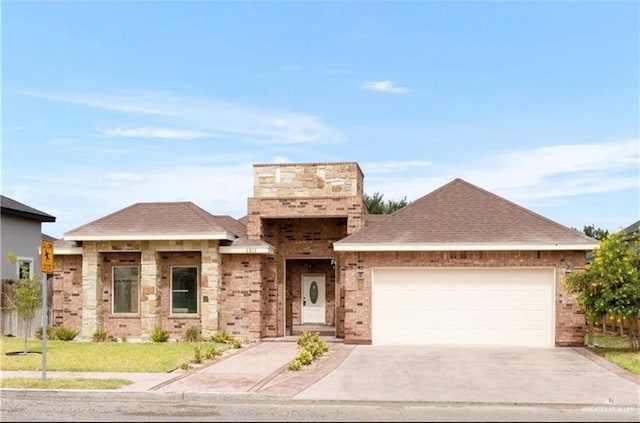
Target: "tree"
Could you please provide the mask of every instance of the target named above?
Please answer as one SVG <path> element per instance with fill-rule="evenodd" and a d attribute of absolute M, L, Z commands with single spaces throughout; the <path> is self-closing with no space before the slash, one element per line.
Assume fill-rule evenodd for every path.
<path fill-rule="evenodd" d="M 606 238 L 609 234 L 609 231 L 601 228 L 597 228 L 596 229 L 594 225 L 585 225 L 583 228 L 583 233 L 588 236 L 597 240 L 601 241 Z"/>
<path fill-rule="evenodd" d="M 42 303 L 40 282 L 37 277 L 24 277 L 29 273 L 26 271 L 20 271 L 18 277 L 21 278 L 13 287 L 13 298 L 10 300 L 15 308 L 18 315 L 25 323 L 24 353 L 28 354 L 27 344 L 28 336 L 31 329 L 31 323 Z M 6 254 L 10 262 L 15 264 L 17 261 L 15 254 L 10 252 Z M 43 336 L 46 336 L 46 329 L 43 327 Z"/>
<path fill-rule="evenodd" d="M 590 333 L 590 344 L 592 344 L 592 326 L 606 315 L 616 318 L 621 324 L 624 320 L 628 324 L 632 349 L 636 352 L 640 350 L 640 329 L 638 322 L 640 315 L 640 240 L 627 241 L 625 231 L 621 230 L 608 236 L 601 240 L 599 248 L 595 250 L 592 262 L 586 267 L 584 272 L 568 274 L 565 280 L 565 284 L 570 292 L 577 294 L 579 305 L 586 315 Z"/>
<path fill-rule="evenodd" d="M 376 192 L 372 195 L 365 194 L 364 199 L 365 203 L 370 214 L 389 214 L 394 212 L 402 208 L 408 204 L 406 196 L 400 200 L 389 200 L 385 201 L 382 193 Z"/>

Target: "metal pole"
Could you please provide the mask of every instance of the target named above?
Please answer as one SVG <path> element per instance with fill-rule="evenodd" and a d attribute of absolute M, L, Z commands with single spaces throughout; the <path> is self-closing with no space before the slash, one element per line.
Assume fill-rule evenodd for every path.
<path fill-rule="evenodd" d="M 42 380 L 46 380 L 46 364 L 47 342 L 48 334 L 47 330 L 48 326 L 48 316 L 47 303 L 48 299 L 47 278 L 47 274 L 43 272 L 42 277 Z"/>

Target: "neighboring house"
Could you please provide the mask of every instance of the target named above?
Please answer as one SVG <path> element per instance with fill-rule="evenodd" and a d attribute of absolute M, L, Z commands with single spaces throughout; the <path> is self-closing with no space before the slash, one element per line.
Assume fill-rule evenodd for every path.
<path fill-rule="evenodd" d="M 55 222 L 56 218 L 49 214 L 26 205 L 3 195 L 0 198 L 0 249 L 2 253 L 1 268 L 2 321 L 0 325 L 3 334 L 10 334 L 15 335 L 18 330 L 18 322 L 14 311 L 11 311 L 6 296 L 7 291 L 12 282 L 24 277 L 30 278 L 40 274 L 40 245 L 43 238 L 42 229 L 42 222 Z M 7 257 L 8 252 L 13 253 L 17 259 L 17 263 L 11 263 Z"/>
<path fill-rule="evenodd" d="M 458 344 L 544 346 L 583 345 L 585 326 L 574 297 L 566 292 L 562 282 L 566 270 L 583 268 L 587 252 L 599 246 L 596 241 L 458 178 L 390 215 L 368 215 L 364 201 L 363 174 L 356 162 L 294 164 L 254 164 L 254 188 L 246 216 L 239 221 L 228 216 L 214 216 L 190 202 L 166 203 L 138 203 L 68 232 L 55 245 L 53 322 L 81 329 L 80 337 L 90 338 L 97 329 L 105 329 L 110 335 L 147 338 L 155 326 L 160 326 L 178 338 L 191 326 L 199 327 L 205 336 L 224 330 L 248 340 L 292 335 L 305 328 L 324 328 L 348 343 Z"/>
<path fill-rule="evenodd" d="M 632 240 L 638 237 L 640 233 L 640 220 L 639 220 L 624 229 L 627 235 L 627 240 Z"/>

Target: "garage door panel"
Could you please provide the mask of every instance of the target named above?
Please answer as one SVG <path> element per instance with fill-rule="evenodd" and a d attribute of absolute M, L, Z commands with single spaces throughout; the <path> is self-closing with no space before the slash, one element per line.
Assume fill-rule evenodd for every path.
<path fill-rule="evenodd" d="M 553 283 L 555 279 L 553 268 L 523 269 L 441 269 L 374 269 L 372 312 L 372 335 L 374 343 L 507 345 L 553 346 Z"/>

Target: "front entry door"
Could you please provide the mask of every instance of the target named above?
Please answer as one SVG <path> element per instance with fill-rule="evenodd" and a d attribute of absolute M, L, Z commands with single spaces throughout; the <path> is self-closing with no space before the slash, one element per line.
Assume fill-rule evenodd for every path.
<path fill-rule="evenodd" d="M 302 275 L 302 323 L 313 323 L 324 324 L 326 323 L 325 316 L 326 292 L 325 287 L 325 275 L 314 274 Z"/>

